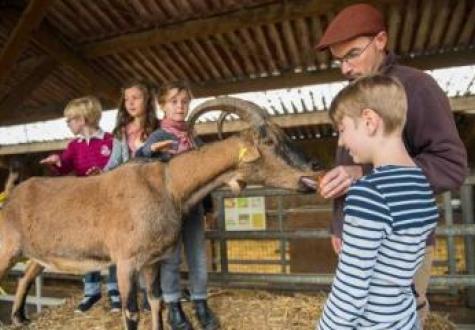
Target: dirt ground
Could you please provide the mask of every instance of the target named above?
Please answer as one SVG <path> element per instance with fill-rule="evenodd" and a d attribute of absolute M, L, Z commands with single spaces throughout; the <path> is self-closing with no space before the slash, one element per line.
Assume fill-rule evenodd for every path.
<path fill-rule="evenodd" d="M 315 320 L 319 317 L 326 298 L 325 293 L 308 295 L 300 294 L 277 294 L 264 291 L 232 290 L 215 290 L 210 293 L 209 303 L 218 316 L 222 325 L 222 329 L 231 330 L 261 329 L 266 330 L 293 330 L 314 329 Z M 10 326 L 0 326 L 1 329 L 56 330 L 99 330 L 122 329 L 121 313 L 111 313 L 108 309 L 108 300 L 103 298 L 90 312 L 83 314 L 74 313 L 74 308 L 81 298 L 80 293 L 67 300 L 66 304 L 62 306 L 48 309 L 33 319 L 32 323 L 28 326 L 17 328 Z M 432 313 L 425 329 L 436 330 L 456 329 L 454 325 L 447 320 L 447 316 Z M 200 329 L 194 317 L 190 302 L 183 302 L 185 313 L 189 316 L 193 323 L 195 329 Z M 141 313 L 140 329 L 149 329 L 151 320 L 149 312 Z M 165 329 L 169 329 L 166 325 Z"/>

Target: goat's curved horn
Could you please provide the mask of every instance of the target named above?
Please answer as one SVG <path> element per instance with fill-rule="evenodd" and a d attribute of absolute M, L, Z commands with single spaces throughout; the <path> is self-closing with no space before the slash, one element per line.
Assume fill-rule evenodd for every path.
<path fill-rule="evenodd" d="M 221 128 L 224 121 L 224 117 L 228 114 L 233 113 L 239 116 L 240 119 L 250 124 L 254 127 L 258 127 L 263 125 L 267 122 L 269 115 L 265 110 L 253 103 L 242 99 L 231 97 L 221 97 L 204 102 L 193 110 L 188 120 L 190 132 L 192 130 L 196 121 L 200 116 L 207 112 L 219 110 L 223 111 L 226 115 L 220 115 L 221 124 Z"/>
<path fill-rule="evenodd" d="M 225 118 L 230 114 L 227 112 L 222 112 L 220 115 L 220 116 L 217 121 L 217 131 L 218 137 L 219 139 L 223 139 L 223 134 L 222 130 Z"/>

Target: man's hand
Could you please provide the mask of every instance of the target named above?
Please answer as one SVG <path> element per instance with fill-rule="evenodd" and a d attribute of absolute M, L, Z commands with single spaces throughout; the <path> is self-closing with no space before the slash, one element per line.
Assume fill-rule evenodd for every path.
<path fill-rule="evenodd" d="M 353 165 L 349 166 L 340 166 L 336 167 L 329 171 L 324 175 L 320 181 L 320 193 L 322 197 L 327 199 L 340 197 L 346 193 L 353 182 L 361 177 L 363 174 L 362 166 L 358 165 Z"/>
<path fill-rule="evenodd" d="M 150 146 L 150 148 L 152 152 L 163 151 L 169 151 L 173 149 L 176 144 L 176 141 L 172 140 L 164 140 L 166 141 L 161 141 L 154 143 Z"/>
<path fill-rule="evenodd" d="M 61 167 L 61 160 L 58 154 L 53 154 L 49 156 L 41 160 L 40 159 L 40 164 L 47 165 L 54 165 L 58 167 Z"/>
<path fill-rule="evenodd" d="M 340 254 L 342 245 L 342 239 L 334 235 L 331 236 L 331 241 L 334 252 L 338 255 Z"/>

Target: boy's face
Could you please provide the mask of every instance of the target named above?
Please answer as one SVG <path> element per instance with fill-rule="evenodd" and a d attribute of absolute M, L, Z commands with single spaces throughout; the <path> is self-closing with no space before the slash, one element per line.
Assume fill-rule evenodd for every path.
<path fill-rule="evenodd" d="M 165 113 L 166 118 L 175 121 L 185 121 L 189 108 L 190 98 L 188 94 L 185 90 L 178 91 L 178 89 L 174 88 L 167 93 L 167 97 L 165 102 L 162 107 L 162 108 Z"/>
<path fill-rule="evenodd" d="M 369 134 L 365 124 L 362 118 L 353 118 L 348 116 L 344 116 L 338 126 L 339 137 L 338 138 L 338 145 L 346 149 L 349 153 L 355 163 L 360 164 L 364 164 L 370 162 L 368 151 L 368 138 Z"/>
<path fill-rule="evenodd" d="M 77 135 L 81 133 L 86 124 L 85 120 L 83 117 L 79 116 L 75 116 L 71 117 L 67 117 L 66 119 L 66 122 L 69 128 L 74 135 Z"/>

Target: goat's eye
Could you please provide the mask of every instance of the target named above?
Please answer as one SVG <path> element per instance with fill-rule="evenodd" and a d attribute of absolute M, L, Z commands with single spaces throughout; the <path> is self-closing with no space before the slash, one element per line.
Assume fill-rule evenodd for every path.
<path fill-rule="evenodd" d="M 274 141 L 271 139 L 264 139 L 264 141 L 263 141 L 265 145 L 269 146 L 273 146 L 274 145 Z"/>

